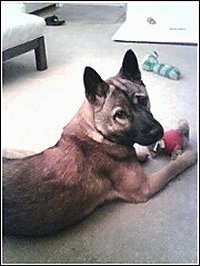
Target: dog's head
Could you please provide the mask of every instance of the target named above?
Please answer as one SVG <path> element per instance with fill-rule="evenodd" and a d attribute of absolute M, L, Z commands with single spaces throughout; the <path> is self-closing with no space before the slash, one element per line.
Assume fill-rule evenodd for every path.
<path fill-rule="evenodd" d="M 135 143 L 142 145 L 149 145 L 160 139 L 163 135 L 163 129 L 159 122 L 155 120 L 150 110 L 150 101 L 144 84 L 141 79 L 141 73 L 139 69 L 137 59 L 132 50 L 128 50 L 124 56 L 121 69 L 117 75 L 104 81 L 95 70 L 89 67 L 86 67 L 84 73 L 84 81 L 86 97 L 92 107 L 93 112 L 94 126 L 99 133 L 106 139 L 116 143 L 129 146 Z"/>

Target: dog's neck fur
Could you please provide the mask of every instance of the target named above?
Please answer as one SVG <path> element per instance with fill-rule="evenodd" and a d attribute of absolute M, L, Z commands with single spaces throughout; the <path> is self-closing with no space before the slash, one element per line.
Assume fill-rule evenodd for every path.
<path fill-rule="evenodd" d="M 66 131 L 69 132 L 71 131 L 70 128 L 73 128 L 73 132 L 74 131 L 74 127 L 78 129 L 79 128 L 83 129 L 80 131 L 85 135 L 97 142 L 106 144 L 111 145 L 116 145 L 115 143 L 105 139 L 103 135 L 99 133 L 95 127 L 93 116 L 93 112 L 92 107 L 88 101 L 86 99 L 78 111 L 67 126 L 64 129 L 64 133 L 66 129 Z"/>

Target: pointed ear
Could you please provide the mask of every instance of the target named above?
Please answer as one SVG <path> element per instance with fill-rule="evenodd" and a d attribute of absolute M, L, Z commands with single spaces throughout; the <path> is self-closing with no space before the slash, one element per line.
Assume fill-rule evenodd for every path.
<path fill-rule="evenodd" d="M 122 66 L 120 70 L 119 75 L 123 78 L 125 78 L 129 80 L 141 80 L 141 73 L 139 68 L 138 63 L 136 56 L 132 50 L 131 49 L 127 51 L 123 59 Z"/>
<path fill-rule="evenodd" d="M 86 67 L 84 71 L 84 77 L 83 77 L 85 89 L 85 93 L 86 97 L 90 103 L 96 104 L 100 102 L 103 102 L 108 93 L 109 89 L 109 88 L 108 84 L 104 81 L 103 81 L 99 75 L 94 69 L 90 67 Z"/>

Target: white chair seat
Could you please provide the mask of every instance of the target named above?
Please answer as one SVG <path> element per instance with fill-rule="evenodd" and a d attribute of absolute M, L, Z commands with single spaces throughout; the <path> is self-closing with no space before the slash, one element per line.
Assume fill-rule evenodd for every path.
<path fill-rule="evenodd" d="M 38 16 L 29 14 L 21 13 L 22 14 L 18 14 L 17 18 L 13 17 L 5 16 L 2 21 L 3 35 L 3 50 L 13 47 L 37 38 L 43 35 L 44 27 L 45 27 L 45 23 L 44 19 Z"/>

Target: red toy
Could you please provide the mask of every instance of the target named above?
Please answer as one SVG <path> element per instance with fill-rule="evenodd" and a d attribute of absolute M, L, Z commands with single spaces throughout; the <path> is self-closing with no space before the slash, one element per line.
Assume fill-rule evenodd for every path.
<path fill-rule="evenodd" d="M 152 157 L 154 157 L 159 153 L 163 152 L 169 154 L 167 155 L 171 155 L 171 160 L 176 159 L 177 156 L 181 154 L 183 150 L 189 143 L 189 124 L 187 120 L 183 119 L 180 119 L 178 123 L 178 128 L 174 129 L 164 132 L 164 135 L 162 139 L 154 144 L 149 146 L 148 148 Z"/>

